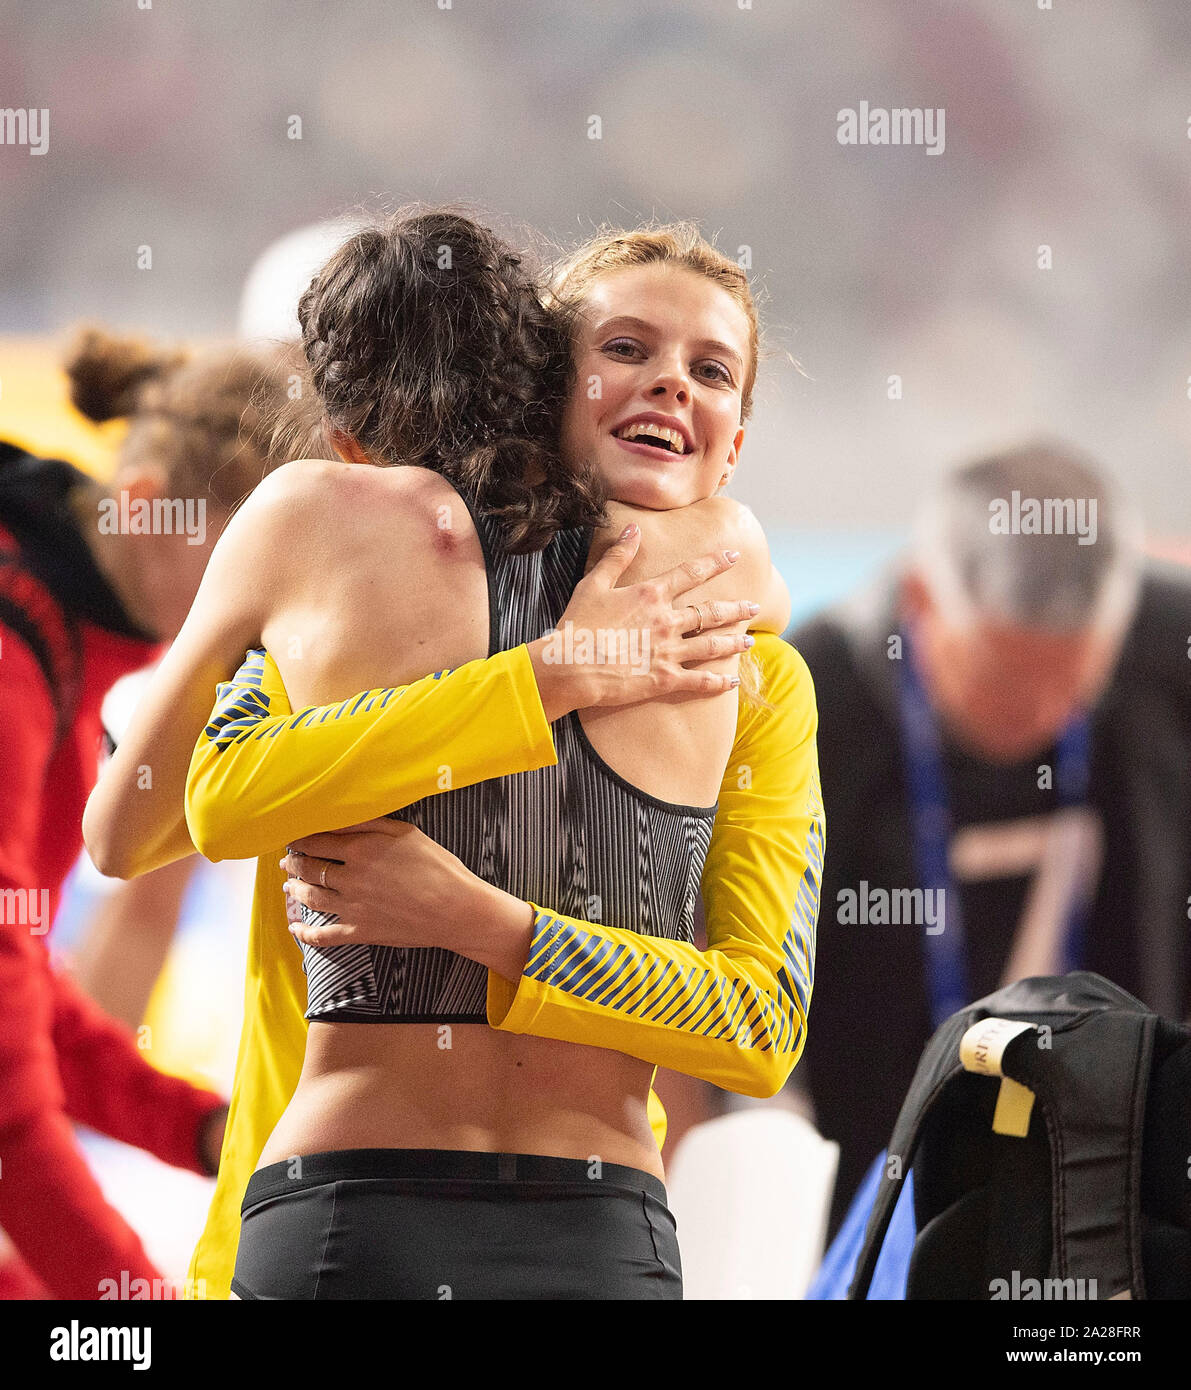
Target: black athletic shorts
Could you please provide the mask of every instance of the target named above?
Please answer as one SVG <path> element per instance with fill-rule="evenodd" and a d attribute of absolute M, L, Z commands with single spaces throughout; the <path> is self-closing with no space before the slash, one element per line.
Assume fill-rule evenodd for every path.
<path fill-rule="evenodd" d="M 682 1300 L 682 1279 L 675 1221 L 667 1206 L 665 1187 L 655 1176 L 630 1167 L 589 1160 L 515 1154 L 438 1150 L 358 1149 L 308 1155 L 269 1165 L 251 1175 L 242 1205 L 242 1224 L 232 1289 L 243 1300 L 518 1299 Z"/>

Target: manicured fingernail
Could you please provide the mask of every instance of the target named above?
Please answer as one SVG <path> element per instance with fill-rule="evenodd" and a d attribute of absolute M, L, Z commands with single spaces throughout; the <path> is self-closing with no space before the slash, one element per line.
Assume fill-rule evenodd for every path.
<path fill-rule="evenodd" d="M 740 677 L 731 677 L 729 684 L 730 688 L 734 688 L 740 686 Z"/>
<path fill-rule="evenodd" d="M 746 634 L 744 638 L 744 644 L 746 648 L 755 645 L 755 638 L 750 634 Z"/>
<path fill-rule="evenodd" d="M 623 541 L 628 539 L 636 532 L 637 528 L 636 523 L 630 523 L 625 527 L 618 540 Z"/>
<path fill-rule="evenodd" d="M 735 563 L 740 558 L 740 552 L 735 550 L 726 550 L 723 552 L 726 559 L 731 563 Z"/>
<path fill-rule="evenodd" d="M 760 610 L 760 605 L 754 602 L 750 602 L 747 606 L 751 614 L 755 616 Z"/>

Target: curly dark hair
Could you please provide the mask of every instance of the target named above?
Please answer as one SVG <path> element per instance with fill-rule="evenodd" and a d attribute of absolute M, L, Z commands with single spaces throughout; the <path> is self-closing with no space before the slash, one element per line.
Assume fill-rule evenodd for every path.
<path fill-rule="evenodd" d="M 562 411 L 572 377 L 569 318 L 543 306 L 543 288 L 513 249 L 489 229 L 455 209 L 398 212 L 356 232 L 328 259 L 299 301 L 298 315 L 310 381 L 321 408 L 324 448 L 336 430 L 353 438 L 376 465 L 414 464 L 431 469 L 473 494 L 480 509 L 501 521 L 506 548 L 515 554 L 542 549 L 559 528 L 603 524 L 605 495 L 594 473 L 567 469 L 557 448 Z"/>

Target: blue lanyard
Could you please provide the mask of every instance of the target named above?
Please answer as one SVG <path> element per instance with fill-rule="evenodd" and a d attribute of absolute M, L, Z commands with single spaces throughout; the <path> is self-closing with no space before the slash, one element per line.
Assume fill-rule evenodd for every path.
<path fill-rule="evenodd" d="M 936 890 L 936 900 L 944 904 L 944 931 L 924 934 L 926 983 L 934 1028 L 971 1002 L 966 939 L 959 892 L 955 888 L 949 865 L 951 818 L 947 797 L 938 724 L 915 663 L 909 632 L 903 627 L 899 688 L 899 706 L 908 785 L 915 866 L 923 888 Z M 1054 785 L 1060 806 L 1081 805 L 1086 799 L 1090 770 L 1090 722 L 1085 713 L 1075 716 L 1058 739 Z M 1059 974 L 1078 968 L 1083 956 L 1085 913 L 1081 899 L 1076 901 L 1069 914 L 1062 940 Z"/>

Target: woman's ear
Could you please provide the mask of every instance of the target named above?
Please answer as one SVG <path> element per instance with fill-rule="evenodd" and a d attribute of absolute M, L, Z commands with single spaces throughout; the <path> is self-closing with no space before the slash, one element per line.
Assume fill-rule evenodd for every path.
<path fill-rule="evenodd" d="M 739 461 L 739 456 L 743 443 L 745 432 L 743 424 L 737 431 L 730 449 L 725 470 L 718 481 L 717 488 L 723 488 L 728 484 L 734 474 Z"/>

